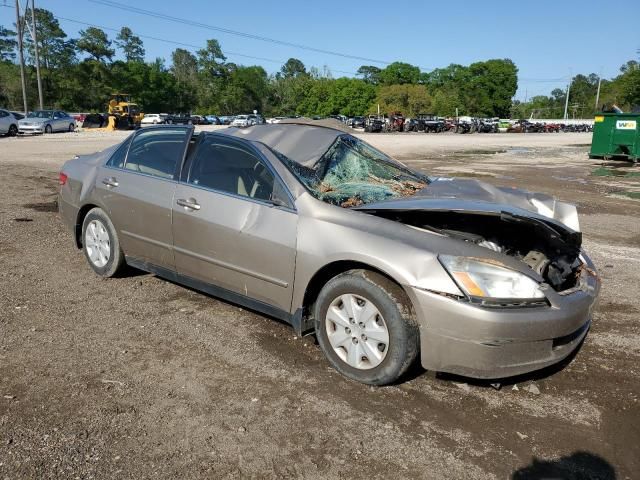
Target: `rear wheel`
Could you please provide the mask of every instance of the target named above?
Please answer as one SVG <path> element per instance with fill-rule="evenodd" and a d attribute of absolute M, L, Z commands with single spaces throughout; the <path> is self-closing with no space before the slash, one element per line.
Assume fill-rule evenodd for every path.
<path fill-rule="evenodd" d="M 84 219 L 82 229 L 82 238 L 83 250 L 90 266 L 99 275 L 105 277 L 112 277 L 122 270 L 124 263 L 124 255 L 120 247 L 118 237 L 114 226 L 109 218 L 103 210 L 99 208 L 94 208 L 88 212 Z"/>
<path fill-rule="evenodd" d="M 418 351 L 419 333 L 412 306 L 401 287 L 380 274 L 364 270 L 352 270 L 332 278 L 320 292 L 314 310 L 318 342 L 329 362 L 337 371 L 349 378 L 366 384 L 381 385 L 392 383 L 402 376 L 415 359 Z"/>
<path fill-rule="evenodd" d="M 69 132 L 73 132 L 75 130 L 75 126 L 72 122 L 71 124 L 69 124 L 68 132 L 69 130 Z"/>
<path fill-rule="evenodd" d="M 8 136 L 13 137 L 17 135 L 18 131 L 17 126 L 12 124 L 9 128 L 7 134 Z"/>

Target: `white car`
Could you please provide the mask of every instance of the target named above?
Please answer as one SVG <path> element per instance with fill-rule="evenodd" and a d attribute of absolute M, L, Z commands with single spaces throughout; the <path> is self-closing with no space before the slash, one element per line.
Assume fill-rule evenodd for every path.
<path fill-rule="evenodd" d="M 141 119 L 141 124 L 161 124 L 165 121 L 161 114 L 145 114 L 142 120 Z"/>
<path fill-rule="evenodd" d="M 0 109 L 0 134 L 5 134 L 9 136 L 16 136 L 18 129 L 18 121 L 9 110 Z"/>
<path fill-rule="evenodd" d="M 238 127 L 246 127 L 258 124 L 258 121 L 256 115 L 237 115 L 231 124 L 231 126 Z"/>

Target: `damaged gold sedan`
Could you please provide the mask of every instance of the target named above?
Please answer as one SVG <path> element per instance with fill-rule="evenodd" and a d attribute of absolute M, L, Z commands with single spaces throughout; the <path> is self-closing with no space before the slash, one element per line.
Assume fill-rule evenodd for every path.
<path fill-rule="evenodd" d="M 154 127 L 141 130 L 113 148 L 66 162 L 61 173 L 60 211 L 93 270 L 104 277 L 114 276 L 127 264 L 291 323 L 298 334 L 314 333 L 331 366 L 346 376 L 364 383 L 380 385 L 397 381 L 418 357 L 426 369 L 491 379 L 516 375 L 559 362 L 576 349 L 587 334 L 600 286 L 594 265 L 583 250 L 576 208 L 549 196 L 493 186 L 473 180 L 430 177 L 410 169 L 357 138 L 340 131 L 318 125 L 280 124 L 197 133 L 190 127 Z"/>

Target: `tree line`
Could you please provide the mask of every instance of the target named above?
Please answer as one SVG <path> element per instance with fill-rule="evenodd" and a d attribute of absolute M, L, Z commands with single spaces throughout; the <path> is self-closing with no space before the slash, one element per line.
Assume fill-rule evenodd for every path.
<path fill-rule="evenodd" d="M 518 87 L 516 66 L 510 59 L 494 59 L 465 66 L 454 64 L 428 72 L 405 62 L 394 62 L 384 68 L 368 65 L 360 66 L 355 77 L 334 78 L 329 69 L 308 68 L 298 59 L 290 58 L 277 73 L 269 75 L 261 66 L 247 66 L 228 61 L 218 41 L 212 38 L 195 53 L 179 47 L 172 52 L 169 65 L 164 58 L 146 61 L 143 40 L 125 25 L 112 40 L 101 28 L 89 27 L 80 31 L 78 38 L 69 38 L 53 14 L 45 9 L 35 8 L 35 13 L 45 106 L 70 111 L 104 112 L 109 95 L 114 92 L 128 93 L 148 112 L 178 112 L 232 114 L 257 110 L 266 115 L 325 116 L 339 114 L 350 116 L 377 112 L 378 106 L 383 113 L 399 111 L 407 115 L 428 112 L 443 116 L 464 115 L 487 117 L 523 117 L 535 109 L 553 112 L 564 99 L 564 91 L 554 90 L 549 97 L 535 97 L 525 103 L 512 101 Z M 17 46 L 14 30 L 0 26 L 0 104 L 13 109 L 21 109 L 22 99 L 19 67 L 16 63 Z M 603 82 L 603 98 L 625 104 L 640 103 L 637 64 L 620 75 L 625 78 Z M 28 102 L 30 109 L 38 105 L 34 61 L 34 46 L 29 36 L 25 34 L 25 47 Z M 593 76 L 576 76 L 571 93 L 571 101 L 587 104 L 586 96 L 595 95 Z"/>
<path fill-rule="evenodd" d="M 611 108 L 612 105 L 617 105 L 625 111 L 630 111 L 640 106 L 640 65 L 636 60 L 631 60 L 620 67 L 620 74 L 611 79 L 602 79 L 595 73 L 587 74 L 579 74 L 572 78 L 569 92 L 568 117 L 583 118 L 591 117 L 595 112 Z M 566 90 L 556 88 L 548 95 L 540 95 L 534 96 L 525 102 L 513 101 L 512 117 L 523 118 L 528 118 L 532 115 L 537 118 L 559 118 L 563 117 L 566 101 Z M 598 86 L 600 82 L 600 93 L 598 97 Z M 598 98 L 598 105 L 594 104 Z"/>

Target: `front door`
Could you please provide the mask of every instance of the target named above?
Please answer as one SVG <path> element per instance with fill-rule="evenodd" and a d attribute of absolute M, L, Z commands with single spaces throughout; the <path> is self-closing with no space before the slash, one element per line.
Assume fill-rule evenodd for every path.
<path fill-rule="evenodd" d="M 173 269 L 175 265 L 172 248 L 173 236 L 171 223 L 173 197 L 177 183 L 175 177 L 182 161 L 191 129 L 182 127 L 151 128 L 138 131 L 129 144 L 124 144 L 114 154 L 105 166 L 100 167 L 96 181 L 96 191 L 101 203 L 107 208 L 107 212 L 118 232 L 121 245 L 125 255 L 162 267 Z"/>
<path fill-rule="evenodd" d="M 291 304 L 296 253 L 297 215 L 290 200 L 284 192 L 280 179 L 275 175 L 270 166 L 250 144 L 221 135 L 207 135 L 187 163 L 182 182 L 176 188 L 173 207 L 174 247 L 177 272 L 289 312 Z M 273 202 L 274 189 L 281 200 Z"/>

